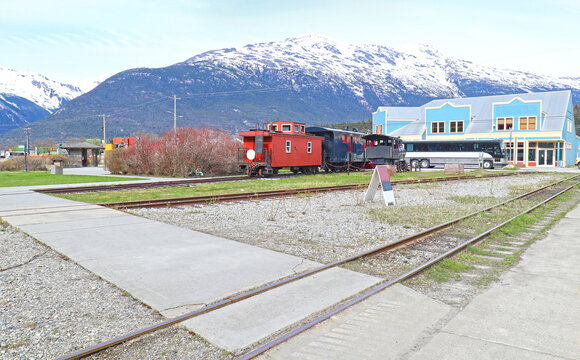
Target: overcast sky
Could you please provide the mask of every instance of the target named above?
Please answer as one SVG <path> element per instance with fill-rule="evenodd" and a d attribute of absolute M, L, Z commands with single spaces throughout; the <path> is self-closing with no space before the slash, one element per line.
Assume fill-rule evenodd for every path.
<path fill-rule="evenodd" d="M 343 42 L 359 44 L 379 44 L 397 48 L 409 43 L 429 44 L 446 55 L 472 61 L 480 64 L 559 76 L 579 76 L 580 52 L 578 44 L 580 40 L 580 0 L 513 1 L 509 0 L 461 1 L 431 0 L 366 1 L 268 0 L 231 1 L 179 0 L 0 0 L 0 65 L 17 70 L 39 72 L 54 80 L 73 83 L 112 74 L 134 67 L 163 67 L 179 62 L 205 51 L 260 42 L 277 41 L 299 34 L 315 32 Z"/>

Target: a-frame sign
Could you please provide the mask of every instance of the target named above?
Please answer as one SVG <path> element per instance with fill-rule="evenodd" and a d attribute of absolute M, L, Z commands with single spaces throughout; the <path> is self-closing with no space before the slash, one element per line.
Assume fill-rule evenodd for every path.
<path fill-rule="evenodd" d="M 383 165 L 379 165 L 375 167 L 369 186 L 367 190 L 364 198 L 365 202 L 373 200 L 377 191 L 380 185 L 382 194 L 383 200 L 386 206 L 395 205 L 395 199 L 393 191 L 387 166 Z"/>

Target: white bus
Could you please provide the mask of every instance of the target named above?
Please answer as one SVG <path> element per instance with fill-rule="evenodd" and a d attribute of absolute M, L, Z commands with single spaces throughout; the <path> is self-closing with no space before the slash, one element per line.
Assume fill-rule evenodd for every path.
<path fill-rule="evenodd" d="M 469 166 L 481 166 L 486 169 L 490 169 L 497 166 L 502 167 L 507 165 L 507 160 L 502 144 L 502 140 L 498 139 L 494 140 L 460 140 L 456 141 L 432 140 L 404 141 L 406 153 L 405 160 L 414 167 L 420 167 L 425 168 L 433 166 L 439 166 L 447 164 L 461 164 Z"/>

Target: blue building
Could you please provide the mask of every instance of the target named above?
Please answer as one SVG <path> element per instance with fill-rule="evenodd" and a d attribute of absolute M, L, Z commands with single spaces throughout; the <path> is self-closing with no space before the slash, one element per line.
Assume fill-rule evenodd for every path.
<path fill-rule="evenodd" d="M 571 90 L 534 93 L 434 100 L 419 107 L 379 107 L 372 117 L 374 133 L 399 136 L 404 140 L 427 140 L 502 139 L 509 158 L 509 162 L 521 166 L 567 166 L 575 163 L 575 159 L 580 156 L 580 139 L 575 132 Z"/>

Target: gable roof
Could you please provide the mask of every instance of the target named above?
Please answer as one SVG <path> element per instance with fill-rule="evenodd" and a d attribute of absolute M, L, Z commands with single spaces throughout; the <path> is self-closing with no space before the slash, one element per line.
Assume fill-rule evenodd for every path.
<path fill-rule="evenodd" d="M 508 102 L 516 98 L 526 101 L 531 101 L 538 100 L 542 101 L 542 110 L 545 114 L 545 118 L 541 130 L 546 131 L 563 130 L 566 119 L 568 106 L 572 95 L 570 90 L 515 94 L 462 98 L 446 99 L 433 100 L 419 107 L 413 108 L 419 113 L 416 121 L 392 132 L 390 135 L 398 136 L 403 135 L 421 135 L 425 128 L 425 108 L 441 106 L 447 102 L 454 106 L 471 105 L 472 120 L 469 125 L 465 130 L 465 134 L 492 132 L 493 118 L 493 104 L 496 103 Z M 399 118 L 396 116 L 390 116 L 392 111 L 396 112 L 397 107 L 386 107 L 388 118 Z M 411 110 L 405 107 L 402 112 L 407 113 Z"/>

